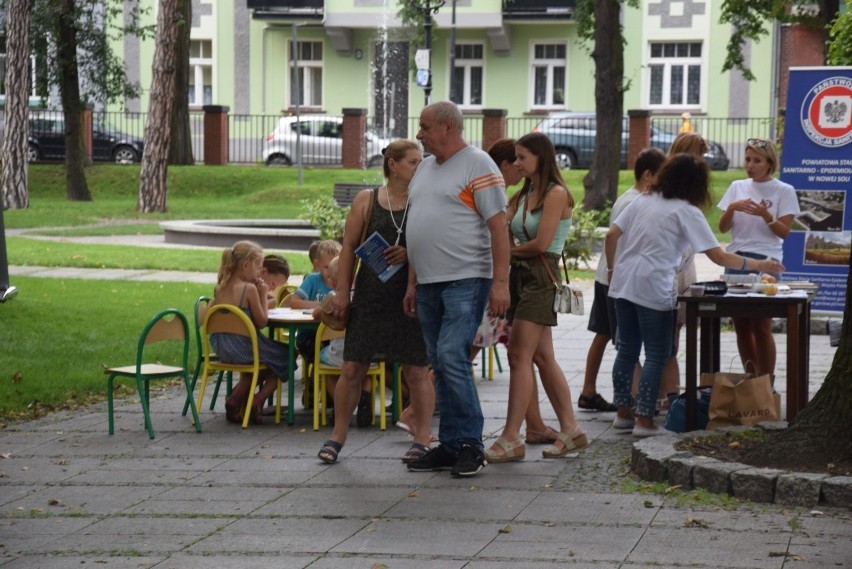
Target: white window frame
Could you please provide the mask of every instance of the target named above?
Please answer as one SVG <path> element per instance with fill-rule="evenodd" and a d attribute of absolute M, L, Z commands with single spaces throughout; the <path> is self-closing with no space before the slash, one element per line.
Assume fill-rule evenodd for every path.
<path fill-rule="evenodd" d="M 530 59 L 530 68 L 529 95 L 532 109 L 562 109 L 567 108 L 568 58 L 568 45 L 566 41 L 551 40 L 531 42 Z M 562 46 L 565 52 L 565 57 L 536 58 L 536 48 L 540 46 Z M 545 100 L 541 102 L 536 102 L 536 73 L 538 69 L 544 69 L 546 74 L 545 83 Z M 555 69 L 562 67 L 564 78 L 562 85 L 555 85 Z M 555 90 L 562 88 L 562 101 L 554 101 Z"/>
<path fill-rule="evenodd" d="M 30 100 L 39 98 L 36 92 L 36 83 L 35 79 L 36 75 L 36 60 L 35 55 L 30 55 L 30 62 L 29 85 L 30 86 L 29 95 Z M 0 88 L 0 101 L 5 101 L 6 97 L 6 87 L 5 83 L 6 71 L 6 63 L 7 55 L 5 50 L 0 53 L 0 61 L 3 61 L 0 65 Z"/>
<path fill-rule="evenodd" d="M 193 51 L 192 48 L 193 44 L 199 45 L 201 57 L 190 57 L 189 61 L 190 69 L 189 73 L 194 80 L 190 83 L 193 87 L 194 102 L 190 102 L 190 106 L 194 108 L 201 108 L 203 105 L 212 104 L 215 99 L 215 83 L 214 79 L 215 67 L 215 59 L 213 56 L 213 40 L 206 38 L 194 38 L 190 40 L 190 55 Z M 209 68 L 210 72 L 210 100 L 205 102 L 204 91 L 204 72 L 205 68 Z M 205 45 L 209 47 L 209 57 L 205 57 Z"/>
<path fill-rule="evenodd" d="M 297 41 L 297 49 L 300 56 L 297 62 L 300 71 L 299 82 L 302 98 L 301 107 L 321 109 L 324 101 L 323 92 L 325 82 L 324 75 L 324 62 L 325 46 L 323 40 L 308 39 Z M 293 43 L 291 39 L 288 43 L 289 52 L 288 57 L 288 76 L 291 83 L 291 88 L 287 91 L 291 107 L 296 105 L 293 95 L 292 86 L 294 61 L 292 52 Z M 303 51 L 300 47 L 306 44 L 314 44 L 311 53 L 317 53 L 316 46 L 319 45 L 319 59 L 302 59 L 301 55 Z M 305 76 L 312 75 L 319 70 L 319 87 L 312 81 L 305 81 Z"/>
<path fill-rule="evenodd" d="M 647 87 L 645 91 L 648 107 L 654 109 L 693 110 L 701 110 L 704 100 L 706 68 L 705 62 L 706 44 L 701 40 L 683 40 L 681 41 L 652 41 L 648 43 L 647 68 Z M 700 47 L 701 55 L 697 56 L 690 55 L 684 56 L 670 55 L 652 56 L 654 45 L 676 45 L 685 44 L 691 46 L 696 45 Z M 672 81 L 672 72 L 673 68 L 680 68 L 682 72 L 682 101 L 671 101 Z M 698 102 L 689 102 L 689 77 L 690 67 L 698 66 L 698 73 L 699 83 L 697 91 Z M 657 102 L 652 102 L 653 75 L 656 69 L 662 69 L 662 87 L 661 100 Z"/>
<path fill-rule="evenodd" d="M 460 101 L 457 101 L 458 106 L 463 109 L 481 109 L 485 103 L 485 55 L 486 51 L 484 42 L 474 41 L 465 41 L 463 42 L 456 42 L 456 48 L 464 46 L 477 46 L 481 48 L 482 52 L 482 57 L 477 59 L 469 59 L 456 57 L 454 60 L 454 68 L 460 68 L 464 70 L 462 85 L 458 86 L 461 90 L 460 95 Z M 479 87 L 480 95 L 480 103 L 471 103 L 472 79 L 472 70 L 479 67 L 480 79 L 480 83 Z M 448 100 L 452 94 L 449 91 L 450 87 L 448 84 Z M 450 71 L 455 75 L 455 69 Z"/>

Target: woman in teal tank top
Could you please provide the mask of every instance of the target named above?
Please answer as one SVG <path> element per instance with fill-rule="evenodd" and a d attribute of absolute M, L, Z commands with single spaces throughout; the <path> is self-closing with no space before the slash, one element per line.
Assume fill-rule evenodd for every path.
<path fill-rule="evenodd" d="M 525 180 L 523 187 L 509 202 L 510 227 L 513 240 L 510 279 L 511 302 L 508 315 L 513 327 L 508 346 L 508 356 L 510 368 L 510 390 L 506 424 L 501 435 L 485 453 L 488 461 L 494 463 L 523 460 L 526 448 L 520 437 L 520 427 L 534 390 L 533 362 L 538 367 L 543 385 L 560 423 L 560 431 L 553 446 L 543 451 L 544 458 L 561 457 L 588 445 L 587 437 L 577 426 L 567 380 L 554 355 L 551 327 L 557 324 L 553 303 L 556 288 L 549 274 L 558 280 L 561 273 L 558 263 L 571 224 L 574 202 L 559 171 L 552 142 L 542 133 L 531 133 L 519 139 L 515 147 L 516 158 L 515 165 Z"/>

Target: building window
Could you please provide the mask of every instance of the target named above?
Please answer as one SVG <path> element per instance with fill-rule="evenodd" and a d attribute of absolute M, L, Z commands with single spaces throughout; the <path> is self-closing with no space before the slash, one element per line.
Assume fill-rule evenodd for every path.
<path fill-rule="evenodd" d="M 5 35 L 0 34 L 0 98 L 5 99 L 7 94 L 6 81 L 7 62 L 6 45 L 6 39 Z M 29 97 L 33 98 L 37 98 L 36 88 L 33 79 L 36 75 L 35 55 L 31 55 L 30 60 L 30 71 L 28 80 L 29 86 Z"/>
<path fill-rule="evenodd" d="M 681 42 L 663 43 L 650 43 L 650 55 L 649 70 L 650 74 L 649 105 L 653 107 L 700 107 L 702 52 L 702 42 Z"/>
<path fill-rule="evenodd" d="M 303 106 L 322 108 L 322 80 L 323 46 L 322 42 L 298 41 L 296 55 L 297 60 L 294 64 L 292 53 L 289 59 L 291 85 L 290 90 L 290 104 L 294 106 L 297 102 Z"/>
<path fill-rule="evenodd" d="M 483 105 L 483 76 L 484 62 L 483 58 L 484 48 L 482 44 L 456 44 L 455 48 L 454 75 L 454 82 L 455 92 L 450 92 L 450 99 L 462 107 L 474 107 Z"/>
<path fill-rule="evenodd" d="M 567 49 L 565 43 L 549 43 L 547 44 L 534 44 L 533 49 L 532 69 L 533 75 L 533 108 L 545 108 L 561 106 L 565 106 L 566 78 L 566 55 Z"/>
<path fill-rule="evenodd" d="M 212 40 L 190 40 L 190 64 L 188 94 L 188 101 L 191 106 L 211 105 L 213 103 L 212 80 L 213 63 Z"/>

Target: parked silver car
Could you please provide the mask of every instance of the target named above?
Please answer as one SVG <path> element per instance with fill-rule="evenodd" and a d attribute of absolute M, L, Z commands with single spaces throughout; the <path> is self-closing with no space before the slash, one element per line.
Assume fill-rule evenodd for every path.
<path fill-rule="evenodd" d="M 266 165 L 279 165 L 288 166 L 297 163 L 297 133 L 303 165 L 342 165 L 342 137 L 343 121 L 342 117 L 319 115 L 304 115 L 298 118 L 294 116 L 282 117 L 273 131 L 269 133 L 264 144 L 263 158 Z M 368 167 L 380 167 L 383 161 L 382 151 L 391 141 L 368 130 L 366 134 L 366 162 Z"/>
<path fill-rule="evenodd" d="M 595 148 L 596 128 L 596 115 L 592 112 L 576 112 L 567 111 L 551 113 L 533 129 L 548 136 L 555 146 L 558 163 L 561 169 L 588 168 L 591 164 Z M 713 170 L 727 170 L 729 161 L 720 145 L 712 141 L 708 141 L 710 150 L 703 156 Z M 650 145 L 667 152 L 677 135 L 665 132 L 652 126 L 651 130 Z M 627 163 L 628 117 L 624 115 L 621 150 L 621 168 L 625 168 Z"/>

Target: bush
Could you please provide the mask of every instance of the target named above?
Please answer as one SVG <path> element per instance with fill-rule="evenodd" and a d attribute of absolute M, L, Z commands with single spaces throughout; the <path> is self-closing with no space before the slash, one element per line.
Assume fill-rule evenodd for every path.
<path fill-rule="evenodd" d="M 575 270 L 579 269 L 582 262 L 585 269 L 591 269 L 589 262 L 595 253 L 600 251 L 600 242 L 603 236 L 597 235 L 597 227 L 608 227 L 611 205 L 609 201 L 603 210 L 594 210 L 586 211 L 580 203 L 576 205 L 573 212 L 572 226 L 565 243 L 564 251 L 568 265 L 568 269 Z"/>
<path fill-rule="evenodd" d="M 320 231 L 320 239 L 342 239 L 346 217 L 349 211 L 350 207 L 340 207 L 332 196 L 324 196 L 319 198 L 311 200 L 301 200 L 304 210 L 300 217 L 308 220 L 314 227 Z"/>

